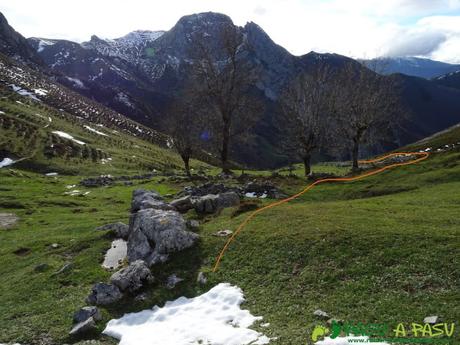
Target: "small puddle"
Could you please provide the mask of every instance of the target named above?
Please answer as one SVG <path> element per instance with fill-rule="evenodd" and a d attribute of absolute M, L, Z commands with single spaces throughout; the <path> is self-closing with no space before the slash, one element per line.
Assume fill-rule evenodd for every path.
<path fill-rule="evenodd" d="M 127 242 L 122 239 L 118 239 L 113 241 L 111 247 L 107 252 L 104 259 L 102 266 L 107 269 L 114 270 L 120 267 L 127 255 Z"/>

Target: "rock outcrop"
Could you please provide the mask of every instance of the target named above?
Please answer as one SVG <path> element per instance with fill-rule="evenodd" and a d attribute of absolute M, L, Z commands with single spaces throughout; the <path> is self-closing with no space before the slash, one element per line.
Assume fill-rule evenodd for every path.
<path fill-rule="evenodd" d="M 98 283 L 94 285 L 90 294 L 87 298 L 87 303 L 93 305 L 107 305 L 111 304 L 120 300 L 123 296 L 118 287 L 112 284 Z"/>
<path fill-rule="evenodd" d="M 133 192 L 133 195 L 131 207 L 131 212 L 134 213 L 140 210 L 148 209 L 171 210 L 175 210 L 175 208 L 167 203 L 163 201 L 163 199 L 160 194 L 154 191 L 149 191 L 138 189 Z"/>
<path fill-rule="evenodd" d="M 175 200 L 170 203 L 175 209 L 181 213 L 185 213 L 189 211 L 191 209 L 193 209 L 193 202 L 191 197 L 190 196 L 186 196 Z"/>
<path fill-rule="evenodd" d="M 96 323 L 93 317 L 89 317 L 88 319 L 79 323 L 75 325 L 69 333 L 69 335 L 74 336 L 80 336 L 86 334 L 95 330 L 96 328 Z"/>
<path fill-rule="evenodd" d="M 187 230 L 184 218 L 176 211 L 156 209 L 143 209 L 131 215 L 130 226 L 130 234 L 128 240 L 128 261 L 131 263 L 137 260 L 143 260 L 149 265 L 166 261 L 171 253 L 177 252 L 193 246 L 198 239 L 198 235 Z"/>
<path fill-rule="evenodd" d="M 117 222 L 115 223 L 107 224 L 96 228 L 96 231 L 108 231 L 112 233 L 116 238 L 121 238 L 125 239 L 128 237 L 129 233 L 129 226 L 121 222 Z"/>
<path fill-rule="evenodd" d="M 91 317 L 96 321 L 98 321 L 102 320 L 102 317 L 100 312 L 98 308 L 94 306 L 87 306 L 80 309 L 74 314 L 73 319 L 74 323 L 80 323 L 84 321 L 85 321 Z"/>
<path fill-rule="evenodd" d="M 238 206 L 240 202 L 240 199 L 237 193 L 233 192 L 229 192 L 225 193 L 217 194 L 218 195 L 212 194 L 206 195 L 195 200 L 194 205 L 195 211 L 199 214 L 211 214 L 216 212 L 219 210 L 227 207 Z"/>
<path fill-rule="evenodd" d="M 111 278 L 111 283 L 117 287 L 123 292 L 125 291 L 134 292 L 140 289 L 145 283 L 149 283 L 153 281 L 153 277 L 151 274 L 150 270 L 144 261 L 138 260 L 132 263 L 127 267 L 113 274 Z"/>

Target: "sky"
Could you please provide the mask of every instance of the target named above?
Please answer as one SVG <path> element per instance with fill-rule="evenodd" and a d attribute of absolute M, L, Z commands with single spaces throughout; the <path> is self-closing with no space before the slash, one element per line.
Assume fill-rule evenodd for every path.
<path fill-rule="evenodd" d="M 62 38 L 80 42 L 89 40 L 93 34 L 103 38 L 116 38 L 135 30 L 168 30 L 184 15 L 209 11 L 220 12 L 229 15 L 238 26 L 251 21 L 262 27 L 274 41 L 296 55 L 301 55 L 313 50 L 319 52 L 333 52 L 357 58 L 371 58 L 379 56 L 419 56 L 452 63 L 460 63 L 460 0 L 169 0 L 165 1 L 149 0 L 21 0 L 0 0 L 0 10 L 14 28 L 26 37 Z"/>

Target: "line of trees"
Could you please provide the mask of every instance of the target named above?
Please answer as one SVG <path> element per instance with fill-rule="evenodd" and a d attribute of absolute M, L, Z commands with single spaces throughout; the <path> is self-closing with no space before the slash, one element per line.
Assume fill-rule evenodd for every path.
<path fill-rule="evenodd" d="M 351 158 L 353 171 L 359 169 L 359 162 L 360 150 L 363 144 L 374 145 L 382 141 L 392 139 L 399 126 L 405 118 L 399 90 L 395 79 L 389 79 L 374 71 L 383 66 L 370 66 L 366 68 L 353 61 L 349 61 L 343 65 L 335 68 L 324 62 L 320 62 L 310 71 L 300 73 L 288 83 L 280 99 L 281 108 L 280 127 L 286 152 L 304 163 L 306 177 L 311 173 L 311 156 L 321 150 L 323 153 L 334 154 L 348 152 Z"/>
<path fill-rule="evenodd" d="M 341 153 L 348 151 L 351 157 L 353 169 L 358 169 L 360 152 L 363 143 L 372 144 L 390 137 L 403 118 L 397 85 L 388 78 L 375 73 L 376 66 L 365 68 L 352 60 L 336 67 L 320 61 L 308 71 L 302 70 L 287 83 L 279 98 L 280 111 L 278 115 L 283 150 L 294 160 L 303 162 L 306 177 L 311 173 L 311 159 L 316 152 Z M 212 46 L 210 38 L 205 36 L 193 36 L 194 60 L 187 67 L 188 78 L 183 91 L 175 97 L 165 122 L 167 130 L 171 138 L 170 146 L 174 147 L 183 160 L 186 173 L 190 176 L 190 159 L 200 152 L 213 150 L 220 160 L 223 173 L 230 173 L 230 148 L 236 137 L 241 139 L 257 122 L 265 108 L 254 94 L 258 71 L 243 55 L 251 49 L 238 29 L 228 24 L 218 34 L 221 47 Z"/>

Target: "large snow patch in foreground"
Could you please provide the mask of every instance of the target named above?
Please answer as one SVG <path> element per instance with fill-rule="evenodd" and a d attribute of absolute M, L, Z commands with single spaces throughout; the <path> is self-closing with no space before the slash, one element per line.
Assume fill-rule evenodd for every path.
<path fill-rule="evenodd" d="M 119 319 L 109 321 L 103 333 L 116 338 L 120 340 L 120 345 L 180 345 L 189 344 L 226 345 L 268 344 L 270 339 L 262 334 L 248 328 L 256 321 L 263 318 L 253 316 L 249 311 L 240 309 L 240 305 L 244 300 L 243 292 L 239 288 L 226 283 L 221 283 L 202 295 L 192 298 L 181 297 L 174 301 L 166 303 L 164 307 L 160 308 L 156 306 L 151 310 L 146 310 L 136 313 L 127 314 Z"/>

